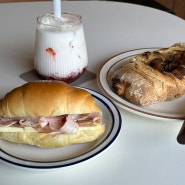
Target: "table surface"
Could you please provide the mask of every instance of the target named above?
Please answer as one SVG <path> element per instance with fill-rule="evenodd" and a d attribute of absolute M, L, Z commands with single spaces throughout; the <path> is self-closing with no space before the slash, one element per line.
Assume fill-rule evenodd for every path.
<path fill-rule="evenodd" d="M 185 162 L 184 158 L 185 146 L 178 144 L 176 138 L 182 125 L 182 121 L 160 121 L 139 116 L 119 108 L 122 118 L 122 127 L 120 133 L 114 143 L 100 154 L 88 160 L 78 164 L 56 170 L 48 171 L 32 171 L 11 166 L 1 161 L 0 166 L 1 185 L 11 185 L 15 182 L 20 185 L 42 183 L 46 185 L 53 184 L 58 185 L 62 183 L 66 185 L 79 184 L 83 185 L 110 184 L 142 185 L 146 184 L 155 185 L 159 184 L 173 185 L 175 184 L 184 185 L 185 177 L 184 173 L 185 169 Z M 89 59 L 89 66 L 88 70 L 93 73 L 97 74 L 102 65 L 110 58 L 124 51 L 140 48 L 153 47 L 165 47 L 185 40 L 185 24 L 184 20 L 166 12 L 142 6 L 125 3 L 112 2 L 86 1 L 76 2 L 78 1 L 64 1 L 62 4 L 62 11 L 78 13 L 82 16 L 86 39 Z M 2 97 L 7 91 L 28 81 L 23 74 L 33 70 L 33 57 L 36 21 L 36 17 L 48 12 L 52 12 L 52 2 L 32 2 L 28 3 L 16 3 L 0 4 L 0 62 L 1 66 L 0 71 L 0 96 Z M 82 82 L 80 85 L 86 87 L 99 91 L 97 84 L 97 79 Z"/>

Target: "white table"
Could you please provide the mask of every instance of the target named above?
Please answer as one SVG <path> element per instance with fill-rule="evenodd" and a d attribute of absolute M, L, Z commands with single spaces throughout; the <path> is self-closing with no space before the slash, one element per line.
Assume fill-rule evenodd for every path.
<path fill-rule="evenodd" d="M 121 131 L 115 142 L 103 152 L 91 159 L 79 164 L 52 171 L 43 172 L 21 169 L 7 165 L 4 162 L 0 162 L 0 184 L 5 185 L 20 184 L 18 185 L 33 184 L 39 184 L 72 185 L 76 184 L 83 185 L 115 184 L 126 185 L 184 185 L 185 177 L 184 173 L 185 169 L 185 146 L 178 144 L 176 138 L 183 121 L 164 122 L 141 117 L 121 109 L 120 110 L 123 122 Z M 169 46 L 177 42 L 181 42 L 185 41 L 185 24 L 184 20 L 165 12 L 158 10 L 141 6 L 122 3 L 110 2 L 86 1 L 80 2 L 75 1 L 71 2 L 62 2 L 62 6 L 63 12 L 75 12 L 82 15 L 86 38 L 89 60 L 89 71 L 96 73 L 107 59 L 117 54 L 130 49 L 149 47 L 164 47 Z M 0 4 L 0 80 L 0 95 L 2 96 L 9 90 L 26 82 L 18 76 L 23 73 L 33 69 L 33 54 L 35 33 L 36 17 L 47 12 L 52 12 L 52 2 L 32 2 L 28 3 L 20 3 Z M 91 80 L 80 85 L 99 91 L 96 80 Z"/>

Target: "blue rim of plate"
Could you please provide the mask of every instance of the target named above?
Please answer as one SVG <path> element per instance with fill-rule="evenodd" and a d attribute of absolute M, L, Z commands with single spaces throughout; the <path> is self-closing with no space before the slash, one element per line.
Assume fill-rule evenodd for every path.
<path fill-rule="evenodd" d="M 109 132 L 103 140 L 94 148 L 93 148 L 89 151 L 81 155 L 75 157 L 60 161 L 60 160 L 56 161 L 46 162 L 42 162 L 23 159 L 15 156 L 7 152 L 2 149 L 0 149 L 0 160 L 1 160 L 14 166 L 16 166 L 31 169 L 45 170 L 52 169 L 56 169 L 73 165 L 83 162 L 90 159 L 104 151 L 107 148 L 114 142 L 118 135 L 121 129 L 122 123 L 122 119 L 119 111 L 116 105 L 110 99 L 103 95 L 93 90 L 87 88 L 79 87 L 78 88 L 84 89 L 90 92 L 95 99 L 99 101 L 106 107 L 110 114 L 112 119 L 112 124 L 111 128 Z M 4 155 L 4 157 L 1 156 Z"/>

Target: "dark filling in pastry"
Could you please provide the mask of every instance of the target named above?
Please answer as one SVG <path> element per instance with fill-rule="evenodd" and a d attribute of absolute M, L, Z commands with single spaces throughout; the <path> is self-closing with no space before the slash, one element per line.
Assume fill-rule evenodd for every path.
<path fill-rule="evenodd" d="M 167 73 L 171 73 L 179 79 L 183 79 L 183 76 L 185 76 L 185 55 L 182 51 L 181 53 L 177 53 L 172 55 L 168 54 L 165 59 L 161 57 L 156 58 L 148 62 L 148 65 L 164 74 L 167 72 Z M 147 57 L 148 53 L 147 51 L 144 55 Z"/>

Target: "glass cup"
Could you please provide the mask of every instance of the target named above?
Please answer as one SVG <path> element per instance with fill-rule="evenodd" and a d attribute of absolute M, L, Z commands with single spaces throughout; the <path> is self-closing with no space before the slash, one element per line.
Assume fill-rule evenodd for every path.
<path fill-rule="evenodd" d="M 82 20 L 81 16 L 79 15 L 68 13 L 63 13 L 60 19 L 53 16 L 53 14 L 47 14 L 43 16 L 39 16 L 37 19 L 36 35 L 35 40 L 34 65 L 36 70 L 44 79 L 59 80 L 69 83 L 75 80 L 79 77 L 86 71 L 88 64 L 88 59 L 85 39 L 83 27 Z"/>

